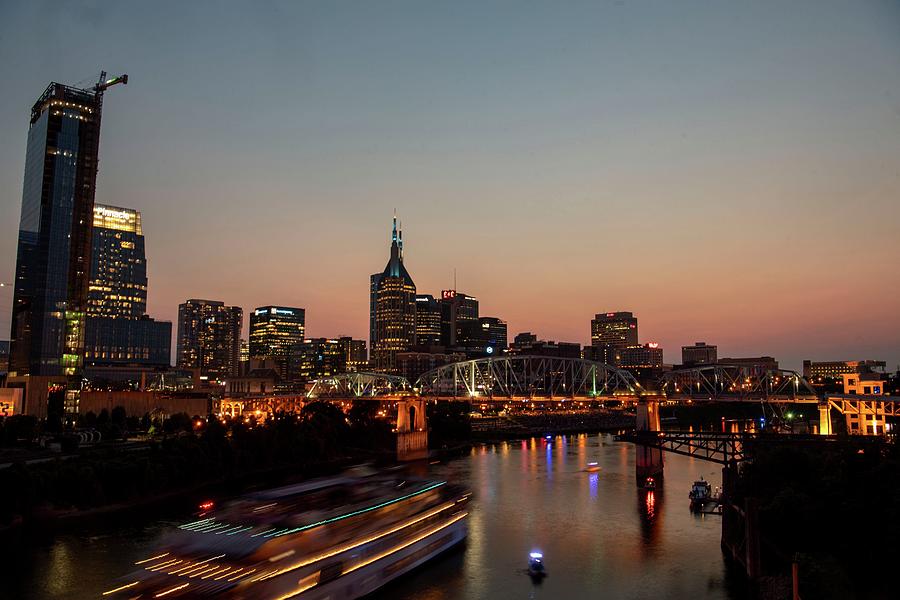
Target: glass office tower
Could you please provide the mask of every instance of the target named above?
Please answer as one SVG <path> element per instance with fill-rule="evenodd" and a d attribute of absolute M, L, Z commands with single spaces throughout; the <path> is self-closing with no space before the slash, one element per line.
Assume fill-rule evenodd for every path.
<path fill-rule="evenodd" d="M 84 321 L 90 262 L 92 215 L 97 173 L 102 92 L 75 88 L 54 82 L 50 84 L 32 108 L 27 144 L 11 332 L 10 373 L 18 375 L 72 375 L 82 364 L 84 337 Z"/>
<path fill-rule="evenodd" d="M 305 334 L 305 309 L 301 308 L 278 306 L 263 306 L 255 309 L 250 315 L 249 346 L 249 357 L 254 358 L 269 358 L 274 359 L 281 378 L 287 381 L 295 380 L 300 374 L 293 367 Z"/>
<path fill-rule="evenodd" d="M 155 320 L 146 315 L 148 282 L 145 243 L 141 222 L 141 212 L 132 209 L 95 204 L 93 211 L 93 223 L 90 280 L 86 305 L 85 336 L 85 375 L 120 378 L 152 368 L 167 368 L 170 364 L 172 323 Z"/>

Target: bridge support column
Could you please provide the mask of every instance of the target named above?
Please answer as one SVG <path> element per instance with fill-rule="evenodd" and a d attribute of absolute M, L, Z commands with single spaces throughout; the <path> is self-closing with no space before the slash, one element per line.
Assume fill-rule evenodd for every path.
<path fill-rule="evenodd" d="M 830 413 L 830 407 L 827 401 L 818 405 L 819 417 L 819 428 L 818 433 L 821 435 L 832 435 L 832 427 Z"/>
<path fill-rule="evenodd" d="M 637 444 L 636 449 L 636 482 L 639 487 L 647 487 L 651 480 L 654 485 L 661 485 L 664 473 L 663 449 Z M 637 403 L 636 432 L 640 435 L 648 435 L 661 430 L 658 400 L 643 398 Z"/>
<path fill-rule="evenodd" d="M 424 399 L 412 397 L 398 401 L 397 434 L 397 458 L 401 461 L 412 461 L 428 458 L 428 434 Z"/>

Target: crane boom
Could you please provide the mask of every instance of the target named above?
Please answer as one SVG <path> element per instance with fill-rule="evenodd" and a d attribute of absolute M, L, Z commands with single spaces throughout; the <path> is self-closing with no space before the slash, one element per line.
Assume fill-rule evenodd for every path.
<path fill-rule="evenodd" d="M 125 74 L 106 80 L 106 73 L 104 70 L 101 74 L 99 82 L 94 87 L 94 91 L 97 93 L 102 93 L 108 88 L 118 84 L 128 84 L 128 75 Z"/>

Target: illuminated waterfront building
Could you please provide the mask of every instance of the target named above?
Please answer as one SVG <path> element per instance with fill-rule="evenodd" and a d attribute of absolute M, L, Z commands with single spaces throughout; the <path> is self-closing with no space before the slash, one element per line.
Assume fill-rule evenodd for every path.
<path fill-rule="evenodd" d="M 858 411 L 846 411 L 845 416 L 848 433 L 852 435 L 876 435 L 885 433 L 888 427 L 883 410 L 880 412 L 876 410 L 860 410 Z M 868 372 L 864 371 L 859 373 L 845 373 L 841 375 L 844 395 L 852 395 L 879 396 L 884 395 L 884 384 L 879 373 Z"/>
<path fill-rule="evenodd" d="M 81 367 L 84 353 L 84 321 L 88 290 L 92 219 L 98 162 L 102 91 L 80 89 L 53 82 L 46 89 L 31 109 L 26 155 L 11 331 L 10 373 L 17 375 L 72 375 Z"/>
<path fill-rule="evenodd" d="M 396 354 L 407 350 L 415 344 L 416 328 L 416 287 L 403 263 L 402 242 L 402 231 L 398 233 L 396 217 L 394 217 L 390 258 L 375 287 L 375 310 L 373 348 L 374 366 L 379 372 L 397 373 Z"/>
<path fill-rule="evenodd" d="M 234 306 L 226 306 L 223 302 L 198 299 L 191 299 L 179 305 L 177 344 L 177 364 L 181 368 L 199 372 L 201 377 L 207 377 L 211 380 L 223 380 L 227 377 L 239 375 L 240 349 L 240 337 L 243 319 L 242 308 Z"/>
<path fill-rule="evenodd" d="M 277 306 L 263 306 L 255 309 L 250 315 L 249 356 L 253 358 L 273 358 L 282 379 L 289 380 L 296 378 L 298 373 L 292 367 L 292 355 L 296 352 L 296 348 L 304 341 L 305 329 L 305 310 L 300 308 Z"/>
<path fill-rule="evenodd" d="M 851 395 L 884 395 L 884 383 L 881 378 L 881 374 L 869 372 L 861 373 L 848 373 L 842 374 L 842 381 L 844 394 Z"/>
<path fill-rule="evenodd" d="M 717 360 L 717 346 L 713 345 L 709 345 L 704 342 L 696 342 L 693 346 L 682 346 L 682 364 L 685 366 L 694 366 L 716 364 Z"/>
<path fill-rule="evenodd" d="M 436 346 L 441 344 L 441 332 L 442 324 L 440 303 L 431 294 L 418 294 L 416 297 L 416 345 L 425 346 Z"/>

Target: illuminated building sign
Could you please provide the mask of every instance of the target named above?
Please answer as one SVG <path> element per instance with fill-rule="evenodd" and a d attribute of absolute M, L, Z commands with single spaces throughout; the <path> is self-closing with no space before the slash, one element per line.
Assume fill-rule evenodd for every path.
<path fill-rule="evenodd" d="M 137 211 L 95 204 L 93 214 L 93 226 L 102 228 L 136 233 L 142 236 L 141 220 L 140 213 Z"/>
<path fill-rule="evenodd" d="M 254 311 L 254 315 L 258 316 L 269 313 L 268 314 L 276 315 L 276 314 L 296 316 L 297 314 L 296 310 L 285 309 L 281 309 L 274 307 L 269 307 L 267 308 L 259 308 Z"/>
<path fill-rule="evenodd" d="M 442 290 L 442 298 L 445 299 L 451 299 L 455 297 L 456 295 L 456 290 Z"/>

